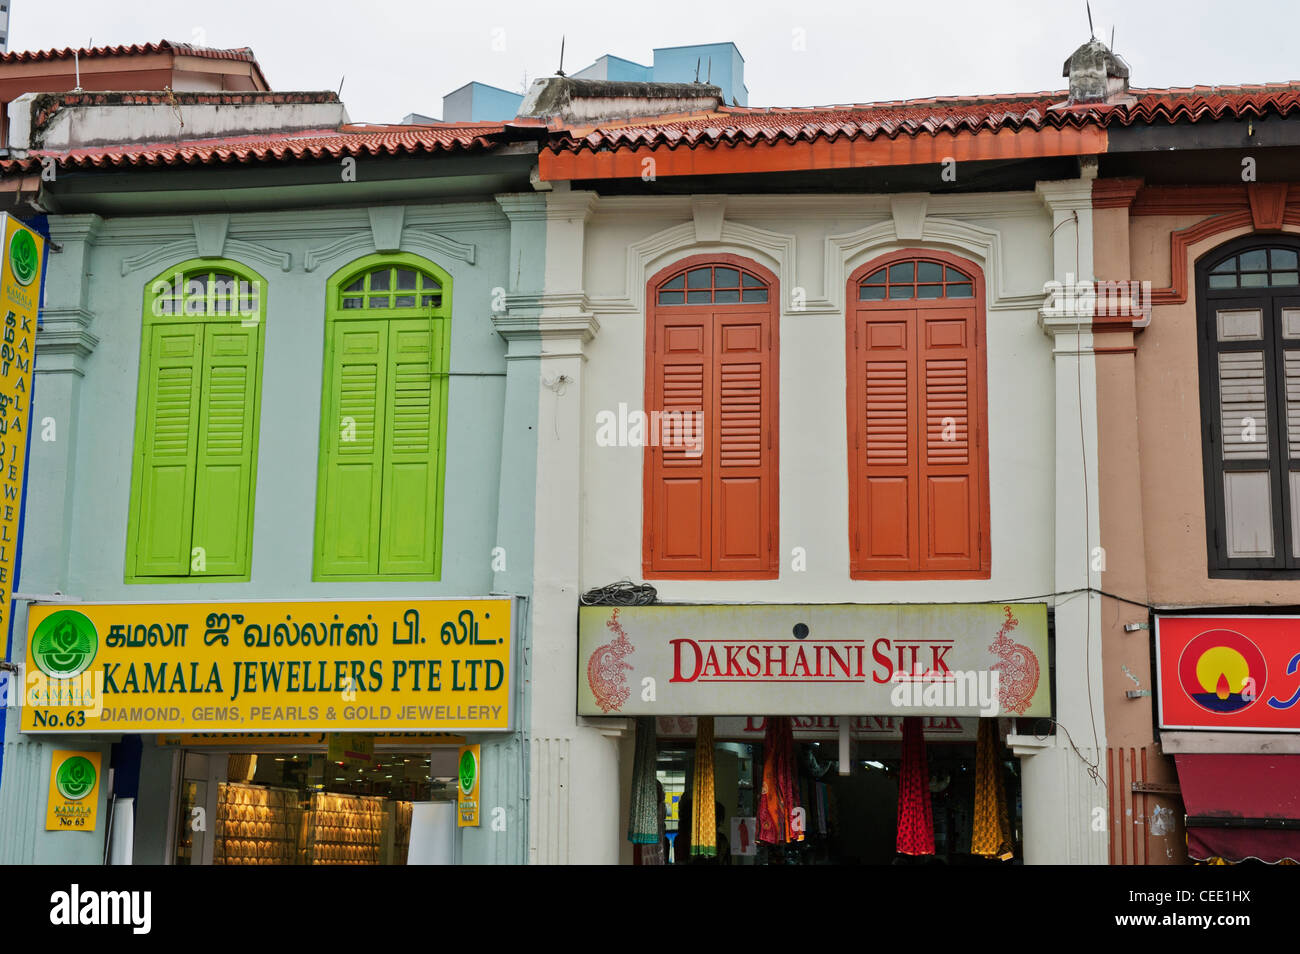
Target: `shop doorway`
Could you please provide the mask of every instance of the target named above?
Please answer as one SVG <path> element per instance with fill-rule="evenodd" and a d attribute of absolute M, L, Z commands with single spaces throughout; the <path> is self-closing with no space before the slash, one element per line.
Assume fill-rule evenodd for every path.
<path fill-rule="evenodd" d="M 999 857 L 985 857 L 972 851 L 978 768 L 977 719 L 936 718 L 923 720 L 929 730 L 925 750 L 934 844 L 933 855 L 902 855 L 897 850 L 899 787 L 904 758 L 898 732 L 902 719 L 863 717 L 854 728 L 864 736 L 852 739 L 850 774 L 840 774 L 836 720 L 825 717 L 795 718 L 794 773 L 805 838 L 780 847 L 757 843 L 757 808 L 762 789 L 764 761 L 763 718 L 717 719 L 720 732 L 713 746 L 713 772 L 718 854 L 706 861 L 691 858 L 683 846 L 689 843 L 692 816 L 697 809 L 690 800 L 696 755 L 693 718 L 660 718 L 656 777 L 665 792 L 665 856 L 669 864 L 835 864 L 858 865 L 919 864 L 984 865 L 1018 863 L 1022 856 L 1021 782 L 1019 760 L 999 745 L 995 757 L 1008 823 L 1009 844 Z"/>
<path fill-rule="evenodd" d="M 334 760 L 324 748 L 303 750 L 233 749 L 216 751 L 188 749 L 177 752 L 177 781 L 173 803 L 170 858 L 177 865 L 405 865 L 409 856 L 416 806 L 425 803 L 455 803 L 456 747 L 440 747 L 367 753 L 365 758 Z"/>

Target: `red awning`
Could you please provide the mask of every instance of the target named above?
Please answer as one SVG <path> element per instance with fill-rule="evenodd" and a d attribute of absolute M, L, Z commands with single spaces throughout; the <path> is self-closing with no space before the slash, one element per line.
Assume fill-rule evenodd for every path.
<path fill-rule="evenodd" d="M 1284 859 L 1300 862 L 1300 755 L 1234 754 L 1175 754 L 1179 780 L 1187 817 L 1188 855 L 1197 861 L 1217 857 L 1230 861 L 1253 859 L 1273 864 Z"/>

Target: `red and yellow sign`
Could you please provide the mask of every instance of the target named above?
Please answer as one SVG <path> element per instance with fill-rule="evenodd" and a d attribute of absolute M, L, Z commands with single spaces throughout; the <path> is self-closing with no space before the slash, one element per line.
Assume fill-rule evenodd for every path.
<path fill-rule="evenodd" d="M 1161 617 L 1156 622 L 1160 724 L 1163 728 L 1205 729 L 1249 731 L 1300 731 L 1300 617 Z"/>

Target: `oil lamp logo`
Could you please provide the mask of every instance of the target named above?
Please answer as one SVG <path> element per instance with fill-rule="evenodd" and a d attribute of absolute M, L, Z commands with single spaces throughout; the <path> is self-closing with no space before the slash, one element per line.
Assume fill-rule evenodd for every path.
<path fill-rule="evenodd" d="M 40 670 L 54 678 L 65 679 L 77 676 L 86 670 L 94 660 L 98 649 L 98 637 L 93 623 L 78 611 L 64 610 L 52 614 L 40 623 L 33 635 L 31 648 L 32 658 Z"/>
<path fill-rule="evenodd" d="M 30 233 L 23 229 L 18 229 L 12 236 L 9 247 L 9 255 L 11 270 L 18 283 L 25 286 L 33 281 L 39 265 L 39 256 L 35 240 Z"/>
<path fill-rule="evenodd" d="M 65 760 L 59 767 L 56 774 L 56 786 L 60 795 L 71 801 L 79 800 L 88 794 L 94 787 L 96 780 L 95 768 L 91 761 L 81 756 L 75 756 Z"/>
<path fill-rule="evenodd" d="M 1179 679 L 1184 691 L 1200 708 L 1217 713 L 1233 713 L 1247 709 L 1263 694 L 1267 680 L 1267 667 L 1262 653 L 1253 642 L 1241 634 L 1227 630 L 1213 630 L 1202 633 L 1189 642 L 1181 654 L 1178 669 Z"/>
<path fill-rule="evenodd" d="M 462 754 L 459 764 L 458 772 L 460 789 L 462 794 L 467 797 L 473 792 L 476 781 L 478 770 L 477 760 L 472 750 L 467 749 Z"/>

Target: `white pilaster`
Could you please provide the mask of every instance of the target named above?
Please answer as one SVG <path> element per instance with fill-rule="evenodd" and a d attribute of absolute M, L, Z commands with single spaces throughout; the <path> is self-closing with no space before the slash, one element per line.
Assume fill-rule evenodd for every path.
<path fill-rule="evenodd" d="M 1097 596 L 1104 557 L 1099 536 L 1098 455 L 1095 360 L 1092 350 L 1092 306 L 1086 291 L 1093 280 L 1092 185 L 1096 166 L 1086 163 L 1083 178 L 1037 184 L 1036 190 L 1052 217 L 1052 274 L 1061 291 L 1040 312 L 1040 327 L 1052 338 L 1055 373 L 1055 447 L 1042 449 L 1055 453 L 1055 601 L 1056 735 L 1046 739 L 1013 736 L 1009 741 L 1022 760 L 1025 863 L 1104 864 L 1109 852 L 1105 827 L 1107 796 L 1103 783 L 1106 746 L 1102 690 L 1100 604 Z"/>

